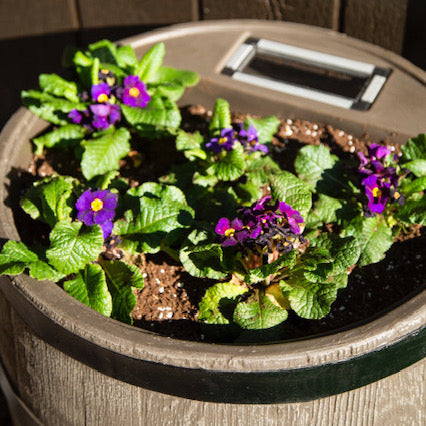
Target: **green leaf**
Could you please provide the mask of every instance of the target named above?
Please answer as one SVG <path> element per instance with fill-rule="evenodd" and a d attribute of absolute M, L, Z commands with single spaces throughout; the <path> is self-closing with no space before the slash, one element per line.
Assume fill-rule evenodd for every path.
<path fill-rule="evenodd" d="M 230 128 L 231 126 L 231 122 L 230 107 L 228 102 L 224 99 L 218 98 L 216 101 L 211 120 L 209 125 L 209 129 L 211 134 L 220 134 L 221 129 Z"/>
<path fill-rule="evenodd" d="M 117 64 L 116 56 L 117 54 L 117 48 L 113 43 L 108 40 L 101 40 L 89 45 L 88 48 L 94 58 L 99 58 L 100 62 L 104 62 L 113 64 Z"/>
<path fill-rule="evenodd" d="M 107 261 L 100 258 L 100 263 L 105 272 L 106 279 L 109 290 L 112 296 L 112 310 L 111 317 L 120 321 L 131 324 L 132 323 L 132 319 L 130 315 L 136 303 L 136 298 L 133 292 L 133 288 L 143 289 L 144 284 L 144 280 L 141 272 L 136 265 L 130 265 L 120 261 Z"/>
<path fill-rule="evenodd" d="M 291 307 L 300 317 L 308 319 L 320 319 L 329 313 L 332 304 L 335 300 L 337 296 L 337 285 L 333 283 L 314 283 L 307 280 L 299 279 L 297 280 L 287 280 L 286 282 L 282 281 L 280 285 L 284 295 L 288 297 Z"/>
<path fill-rule="evenodd" d="M 403 167 L 409 169 L 415 176 L 420 177 L 425 176 L 426 174 L 426 159 L 416 159 L 404 164 Z"/>
<path fill-rule="evenodd" d="M 136 55 L 133 48 L 129 45 L 126 45 L 119 47 L 116 52 L 116 59 L 119 67 L 123 68 L 136 66 L 138 62 L 137 59 Z"/>
<path fill-rule="evenodd" d="M 307 221 L 307 227 L 311 229 L 319 228 L 323 224 L 332 223 L 338 221 L 337 211 L 343 209 L 343 201 L 340 200 L 333 197 L 330 197 L 324 194 L 319 194 L 318 201 L 314 205 L 313 209 L 308 216 Z"/>
<path fill-rule="evenodd" d="M 243 175 L 245 165 L 243 149 L 242 145 L 236 145 L 232 151 L 224 151 L 219 155 L 218 159 L 209 166 L 207 170 L 208 174 L 216 176 L 219 180 L 228 181 L 233 181 L 237 179 Z"/>
<path fill-rule="evenodd" d="M 245 329 L 255 330 L 271 328 L 281 323 L 287 319 L 288 314 L 287 310 L 273 303 L 271 299 L 260 290 L 256 289 L 248 298 L 242 301 L 238 302 L 235 308 L 233 318 L 234 322 Z"/>
<path fill-rule="evenodd" d="M 52 177 L 36 182 L 33 187 L 29 188 L 21 200 L 20 204 L 24 211 L 34 219 L 41 219 L 53 228 L 58 221 L 71 221 L 71 215 L 74 203 L 70 202 L 72 193 L 76 179 L 69 177 L 57 176 Z"/>
<path fill-rule="evenodd" d="M 415 224 L 426 225 L 426 197 L 422 196 L 419 200 L 407 200 L 403 206 L 399 207 L 396 216 L 401 220 L 409 224 Z"/>
<path fill-rule="evenodd" d="M 263 280 L 280 271 L 284 268 L 292 268 L 296 261 L 296 253 L 294 249 L 291 252 L 283 254 L 275 261 L 257 268 L 251 269 L 245 277 L 244 281 L 249 284 L 257 283 Z"/>
<path fill-rule="evenodd" d="M 122 105 L 122 111 L 125 118 L 131 125 L 138 126 L 138 130 L 144 131 L 144 127 L 153 128 L 176 128 L 180 125 L 181 119 L 180 111 L 174 102 L 166 98 L 162 98 L 158 96 L 153 96 L 145 108 L 136 108 L 126 105 Z"/>
<path fill-rule="evenodd" d="M 129 190 L 128 193 L 132 200 L 133 206 L 132 210 L 126 211 L 124 219 L 115 222 L 114 232 L 126 239 L 133 241 L 137 241 L 140 245 L 142 251 L 154 253 L 159 250 L 161 242 L 166 234 L 176 229 L 187 228 L 192 222 L 194 213 L 192 209 L 188 206 L 183 192 L 177 187 L 148 182 L 137 188 Z"/>
<path fill-rule="evenodd" d="M 409 195 L 417 192 L 424 191 L 426 190 L 426 176 L 422 176 L 410 182 L 406 183 L 401 187 L 401 191 L 406 195 Z"/>
<path fill-rule="evenodd" d="M 270 179 L 271 185 L 272 196 L 279 199 L 290 205 L 294 209 L 298 210 L 306 222 L 307 215 L 312 205 L 312 194 L 308 186 L 301 180 L 289 172 L 284 171 L 274 176 Z"/>
<path fill-rule="evenodd" d="M 251 117 L 247 117 L 245 121 L 245 128 L 248 129 L 249 125 L 253 125 L 256 128 L 258 136 L 259 143 L 266 143 L 272 141 L 273 136 L 277 131 L 280 121 L 277 117 L 273 116 L 269 116 L 260 119 L 256 119 Z"/>
<path fill-rule="evenodd" d="M 327 250 L 331 254 L 333 261 L 331 264 L 331 269 L 328 275 L 338 275 L 343 273 L 347 273 L 348 268 L 356 264 L 360 256 L 360 247 L 358 241 L 352 237 L 340 238 L 332 234 L 323 233 L 316 239 L 310 242 L 316 247 Z"/>
<path fill-rule="evenodd" d="M 99 264 L 87 264 L 86 267 L 77 274 L 74 279 L 64 282 L 64 288 L 66 292 L 81 302 L 102 314 L 108 317 L 111 315 L 112 309 L 112 298 L 108 288 L 104 272 Z"/>
<path fill-rule="evenodd" d="M 328 148 L 322 145 L 315 146 L 309 145 L 300 149 L 295 161 L 295 169 L 299 177 L 313 189 L 316 187 L 318 181 L 322 178 L 324 171 L 331 169 L 335 164 L 337 160 L 337 157 L 331 154 Z"/>
<path fill-rule="evenodd" d="M 75 82 L 71 82 L 66 80 L 55 74 L 40 74 L 39 79 L 39 84 L 42 90 L 48 93 L 58 97 L 63 97 L 75 103 L 79 102 L 77 86 Z"/>
<path fill-rule="evenodd" d="M 83 142 L 82 145 L 85 149 L 82 158 L 81 166 L 84 177 L 89 180 L 96 176 L 104 174 L 111 171 L 119 169 L 119 161 L 129 153 L 130 149 L 130 142 L 129 144 L 130 135 L 129 131 L 125 128 L 122 127 L 112 132 L 109 132 L 100 137 Z"/>
<path fill-rule="evenodd" d="M 185 91 L 185 87 L 180 84 L 174 83 L 170 83 L 152 84 L 152 82 L 149 86 L 149 90 L 153 93 L 154 96 L 165 97 L 172 101 L 176 101 L 181 98 Z"/>
<path fill-rule="evenodd" d="M 161 66 L 158 69 L 155 74 L 152 78 L 152 81 L 156 83 L 169 83 L 174 82 L 186 87 L 196 85 L 199 81 L 200 77 L 196 72 L 184 70 Z"/>
<path fill-rule="evenodd" d="M 255 158 L 252 154 L 246 161 L 246 173 L 248 180 L 252 182 L 259 187 L 265 184 L 269 184 L 272 177 L 282 172 L 281 168 L 279 167 L 277 163 L 268 156 L 264 156 L 259 158 Z"/>
<path fill-rule="evenodd" d="M 223 251 L 221 245 L 213 243 L 214 244 L 207 244 L 185 247 L 180 251 L 179 256 L 181 262 L 187 272 L 193 276 L 204 278 L 219 279 L 218 280 L 226 278 L 228 274 L 224 269 L 223 262 Z"/>
<path fill-rule="evenodd" d="M 371 217 L 372 218 L 359 217 L 350 224 L 342 233 L 342 237 L 350 236 L 354 236 L 358 242 L 361 252 L 358 264 L 360 266 L 364 266 L 369 264 L 378 262 L 383 259 L 387 250 L 391 247 L 393 242 L 391 229 L 384 224 L 379 216 Z"/>
<path fill-rule="evenodd" d="M 419 159 L 426 159 L 426 134 L 420 134 L 416 137 L 408 140 L 406 145 L 401 145 L 401 150 L 403 154 L 400 160 L 401 164 L 411 161 Z"/>
<path fill-rule="evenodd" d="M 0 254 L 0 274 L 13 275 L 18 275 L 23 273 L 28 268 L 30 276 L 38 280 L 46 280 L 59 281 L 63 276 L 63 275 L 54 270 L 51 266 L 39 258 L 37 254 L 28 248 L 24 243 L 15 241 L 7 241 Z"/>
<path fill-rule="evenodd" d="M 72 109 L 84 110 L 86 106 L 82 103 L 77 103 L 64 99 L 55 97 L 47 93 L 44 93 L 34 90 L 22 91 L 21 95 L 23 103 L 31 112 L 45 120 L 58 125 L 64 125 L 68 124 L 67 115 Z"/>
<path fill-rule="evenodd" d="M 189 133 L 179 130 L 176 140 L 176 149 L 179 151 L 183 151 L 185 156 L 191 161 L 197 158 L 206 159 L 207 155 L 205 151 L 200 147 L 203 141 L 203 137 L 198 131 L 194 133 Z"/>
<path fill-rule="evenodd" d="M 50 248 L 46 253 L 49 262 L 59 271 L 65 274 L 76 272 L 85 267 L 86 263 L 96 260 L 103 247 L 104 240 L 101 228 L 97 225 L 90 227 L 82 227 L 83 222 L 58 222 L 50 233 L 50 238 L 51 244 Z"/>
<path fill-rule="evenodd" d="M 139 63 L 134 69 L 135 75 L 139 76 L 142 81 L 146 82 L 150 82 L 154 77 L 162 64 L 165 53 L 165 46 L 162 42 L 153 46 L 142 58 Z"/>
<path fill-rule="evenodd" d="M 84 128 L 77 124 L 67 124 L 41 136 L 34 138 L 33 141 L 36 147 L 35 154 L 40 156 L 43 152 L 44 147 L 50 148 L 59 144 L 64 145 L 74 144 L 84 138 L 85 134 Z"/>
<path fill-rule="evenodd" d="M 218 283 L 207 289 L 199 305 L 199 320 L 208 324 L 229 324 L 230 322 L 228 318 L 232 317 L 232 312 L 235 306 L 237 298 L 241 295 L 247 292 L 247 288 L 227 282 L 225 283 Z"/>

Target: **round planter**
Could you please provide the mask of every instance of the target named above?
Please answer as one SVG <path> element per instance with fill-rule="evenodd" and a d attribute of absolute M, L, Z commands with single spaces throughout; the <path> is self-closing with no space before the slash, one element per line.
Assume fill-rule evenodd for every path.
<path fill-rule="evenodd" d="M 421 361 L 425 354 L 426 290 L 406 300 L 402 304 L 370 321 L 336 333 L 303 340 L 264 345 L 219 345 L 177 340 L 146 332 L 104 317 L 72 298 L 51 282 L 37 282 L 25 276 L 0 279 L 0 384 L 7 397 L 15 424 L 79 425 L 84 424 L 118 425 L 123 424 L 295 424 L 299 425 L 355 423 L 360 424 L 379 424 L 381 419 L 387 424 L 420 424 L 424 400 L 423 379 L 425 363 Z M 28 165 L 31 154 L 30 139 L 47 125 L 27 110 L 20 109 L 9 121 L 0 136 L 0 238 L 19 240 L 12 211 L 19 197 L 12 180 Z M 173 34 L 188 30 L 192 26 L 179 26 L 175 28 L 132 40 L 140 45 L 153 43 L 161 39 L 174 40 Z M 201 81 L 201 92 L 209 83 Z"/>

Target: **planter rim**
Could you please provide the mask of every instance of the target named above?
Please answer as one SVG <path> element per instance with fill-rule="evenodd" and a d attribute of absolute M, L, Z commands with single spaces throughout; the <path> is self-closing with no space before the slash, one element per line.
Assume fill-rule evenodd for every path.
<path fill-rule="evenodd" d="M 105 317 L 79 302 L 51 282 L 38 282 L 27 276 L 18 276 L 2 282 L 4 289 L 12 283 L 15 294 L 19 294 L 32 305 L 38 313 L 73 334 L 97 345 L 133 358 L 176 366 L 221 371 L 253 372 L 308 368 L 327 363 L 337 363 L 356 358 L 392 345 L 401 340 L 401 336 L 418 334 L 426 325 L 426 290 L 408 300 L 401 305 L 372 321 L 357 327 L 325 336 L 265 345 L 228 345 L 186 341 L 165 337 L 136 328 Z M 6 176 L 10 165 L 18 154 L 17 146 L 23 139 L 21 133 L 22 125 L 29 128 L 45 125 L 40 119 L 24 108 L 20 108 L 9 121 L 0 135 L 0 150 L 5 153 L 0 160 L 0 176 Z M 0 226 L 0 237 L 11 239 L 20 239 L 15 227 L 11 209 L 3 205 L 8 191 L 3 183 L 0 189 L 0 215 L 2 219 Z M 265 355 L 269 361 L 265 366 Z M 26 309 L 22 306 L 23 314 Z"/>

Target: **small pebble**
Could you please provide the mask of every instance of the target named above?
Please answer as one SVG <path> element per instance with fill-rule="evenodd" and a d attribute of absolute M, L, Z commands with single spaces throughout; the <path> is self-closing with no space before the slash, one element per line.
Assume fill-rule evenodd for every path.
<path fill-rule="evenodd" d="M 313 137 L 315 137 L 319 134 L 318 133 L 317 131 L 313 131 L 312 134 Z"/>
<path fill-rule="evenodd" d="M 160 320 L 163 319 L 163 315 L 162 311 L 159 315 L 159 318 Z"/>
<path fill-rule="evenodd" d="M 177 287 L 182 288 L 183 287 L 183 283 L 182 282 L 178 282 L 177 285 Z"/>
<path fill-rule="evenodd" d="M 318 130 L 318 125 L 317 124 L 313 124 L 313 128 L 314 130 Z"/>
<path fill-rule="evenodd" d="M 159 293 L 163 293 L 164 291 L 164 287 L 160 287 L 159 289 Z"/>
<path fill-rule="evenodd" d="M 146 273 L 144 273 L 142 274 L 143 278 L 145 278 L 149 275 Z"/>
<path fill-rule="evenodd" d="M 390 149 L 392 152 L 395 151 L 395 146 L 392 146 L 391 144 Z"/>
<path fill-rule="evenodd" d="M 160 273 L 164 274 L 165 272 L 165 270 L 164 269 L 160 269 Z"/>
<path fill-rule="evenodd" d="M 306 133 L 305 131 L 306 135 L 311 135 L 311 131 L 308 129 L 307 131 L 306 129 Z"/>
<path fill-rule="evenodd" d="M 155 278 L 156 283 L 159 284 L 160 284 L 160 280 L 157 278 Z"/>
<path fill-rule="evenodd" d="M 355 151 L 355 147 L 353 146 L 351 146 L 350 151 L 352 153 L 356 152 Z"/>
<path fill-rule="evenodd" d="M 348 143 L 348 145 L 353 145 L 353 141 L 351 140 L 349 140 Z"/>
<path fill-rule="evenodd" d="M 348 136 L 349 141 L 350 140 L 354 139 L 353 138 L 353 137 L 350 133 Z"/>
<path fill-rule="evenodd" d="M 294 133 L 293 132 L 289 125 L 285 125 L 284 130 L 284 135 L 286 136 L 290 136 Z"/>
<path fill-rule="evenodd" d="M 167 318 L 169 319 L 172 318 L 173 314 L 173 312 L 167 312 L 166 317 Z"/>
<path fill-rule="evenodd" d="M 294 122 L 290 119 L 287 119 L 286 122 L 288 125 L 292 125 L 293 123 Z"/>
<path fill-rule="evenodd" d="M 344 132 L 343 131 L 339 131 L 338 134 L 339 138 L 340 137 L 344 135 Z"/>

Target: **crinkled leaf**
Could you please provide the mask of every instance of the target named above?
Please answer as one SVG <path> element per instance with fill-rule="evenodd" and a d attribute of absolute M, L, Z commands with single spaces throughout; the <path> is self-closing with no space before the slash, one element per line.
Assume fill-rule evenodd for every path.
<path fill-rule="evenodd" d="M 284 171 L 279 174 L 271 177 L 271 189 L 273 197 L 285 202 L 295 209 L 299 211 L 304 219 L 305 219 L 312 205 L 312 194 L 307 184 L 289 172 Z"/>
<path fill-rule="evenodd" d="M 176 128 L 180 125 L 181 119 L 180 111 L 174 102 L 166 98 L 162 98 L 158 96 L 153 96 L 150 100 L 146 107 L 143 108 L 131 107 L 127 105 L 122 105 L 122 112 L 127 121 L 132 125 L 139 126 L 139 130 L 144 131 L 144 126 L 148 126 L 148 131 L 151 127 L 158 128 Z"/>
<path fill-rule="evenodd" d="M 125 45 L 120 47 L 116 50 L 116 55 L 115 55 L 118 65 L 122 68 L 130 67 L 134 67 L 138 63 L 136 55 L 133 48 L 129 45 Z"/>
<path fill-rule="evenodd" d="M 242 145 L 236 145 L 232 151 L 224 151 L 220 154 L 218 159 L 211 164 L 207 170 L 207 174 L 215 175 L 219 180 L 228 181 L 233 181 L 239 178 L 244 172 L 244 168 L 245 166 L 243 149 Z"/>
<path fill-rule="evenodd" d="M 96 176 L 104 174 L 111 171 L 119 169 L 119 161 L 129 153 L 130 149 L 130 134 L 128 130 L 122 127 L 112 132 L 109 132 L 95 139 L 88 140 L 83 142 L 82 145 L 85 149 L 82 158 L 81 166 L 84 177 L 89 180 Z"/>
<path fill-rule="evenodd" d="M 411 161 L 419 159 L 426 159 L 426 134 L 419 134 L 417 137 L 409 139 L 406 145 L 401 145 L 402 156 L 400 160 L 402 163 Z"/>
<path fill-rule="evenodd" d="M 93 186 L 102 190 L 109 188 L 109 187 L 117 176 L 119 176 L 119 172 L 115 170 L 107 173 L 101 176 L 96 180 L 96 184 Z M 122 180 L 118 180 L 114 183 L 117 184 L 113 187 L 117 187 L 117 185 L 122 185 L 124 184 L 127 188 L 127 183 L 126 183 Z"/>
<path fill-rule="evenodd" d="M 224 99 L 218 98 L 216 101 L 213 112 L 211 120 L 209 125 L 209 129 L 211 134 L 220 134 L 221 129 L 230 128 L 231 126 L 231 122 L 230 107 L 228 102 Z"/>
<path fill-rule="evenodd" d="M 412 200 L 407 200 L 403 206 L 399 207 L 396 216 L 401 220 L 409 224 L 415 224 L 426 225 L 426 196 L 420 196 L 421 198 Z"/>
<path fill-rule="evenodd" d="M 149 86 L 149 90 L 156 96 L 165 97 L 172 101 L 176 101 L 181 98 L 184 93 L 185 89 L 183 85 L 176 83 L 168 83 L 152 84 L 152 82 Z"/>
<path fill-rule="evenodd" d="M 289 300 L 291 307 L 296 313 L 300 317 L 308 319 L 320 319 L 329 313 L 332 303 L 336 300 L 338 286 L 334 283 L 315 283 L 304 279 L 282 281 L 280 284 L 282 290 L 284 294 Z"/>
<path fill-rule="evenodd" d="M 77 124 L 67 124 L 56 129 L 41 136 L 34 138 L 33 141 L 36 147 L 35 154 L 40 156 L 43 152 L 44 147 L 50 148 L 57 145 L 64 145 L 66 146 L 77 142 L 84 138 L 85 134 L 84 128 Z"/>
<path fill-rule="evenodd" d="M 132 323 L 132 319 L 130 315 L 136 303 L 136 298 L 133 292 L 133 288 L 137 288 L 142 289 L 144 285 L 144 280 L 141 272 L 137 266 L 128 264 L 120 261 L 108 261 L 101 259 L 100 263 L 105 272 L 107 284 L 112 297 L 112 310 L 111 317 L 120 321 L 131 324 Z"/>
<path fill-rule="evenodd" d="M 223 279 L 229 274 L 224 270 L 223 261 L 223 251 L 220 244 L 212 243 L 214 244 L 205 244 L 201 245 L 184 247 L 180 252 L 179 255 L 180 260 L 186 271 L 193 276 L 202 278 Z"/>
<path fill-rule="evenodd" d="M 257 268 L 251 269 L 245 277 L 244 280 L 246 283 L 251 284 L 259 282 L 263 280 L 280 271 L 285 268 L 291 268 L 294 266 L 296 259 L 296 253 L 293 249 L 291 252 L 285 253 L 283 254 L 275 261 Z"/>
<path fill-rule="evenodd" d="M 46 280 L 59 281 L 64 275 L 56 271 L 44 261 L 40 259 L 38 255 L 27 247 L 24 243 L 15 241 L 8 241 L 3 247 L 0 256 L 0 274 L 13 275 L 18 275 L 23 273 L 28 267 L 29 275 L 38 280 Z"/>
<path fill-rule="evenodd" d="M 218 283 L 207 289 L 199 305 L 199 320 L 205 323 L 212 324 L 229 324 L 230 322 L 228 318 L 232 318 L 232 313 L 236 303 L 237 298 L 241 295 L 247 292 L 247 288 L 240 285 L 236 285 L 227 281 L 226 283 Z"/>
<path fill-rule="evenodd" d="M 100 226 L 96 225 L 90 227 L 82 226 L 83 222 L 58 222 L 50 233 L 50 237 L 51 245 L 46 254 L 49 261 L 57 270 L 65 274 L 76 272 L 85 267 L 86 263 L 96 260 L 101 252 L 104 241 L 103 234 Z"/>
<path fill-rule="evenodd" d="M 259 143 L 266 143 L 272 141 L 272 137 L 277 131 L 280 121 L 277 117 L 273 116 L 269 116 L 260 119 L 256 119 L 251 117 L 247 117 L 245 121 L 246 127 L 247 129 L 251 124 L 256 128 L 258 136 Z"/>
<path fill-rule="evenodd" d="M 420 177 L 425 176 L 426 174 L 426 159 L 416 159 L 406 163 L 405 163 L 403 167 L 409 169 L 415 176 Z"/>
<path fill-rule="evenodd" d="M 198 131 L 194 133 L 189 133 L 179 130 L 176 140 L 176 149 L 179 151 L 183 151 L 185 156 L 191 161 L 197 158 L 206 159 L 207 155 L 205 151 L 200 147 L 203 141 L 203 137 Z"/>
<path fill-rule="evenodd" d="M 233 316 L 233 321 L 241 327 L 245 329 L 255 330 L 271 328 L 281 323 L 287 319 L 288 314 L 287 310 L 277 305 L 266 295 L 260 290 L 256 289 L 247 299 L 238 302 L 235 308 Z"/>
<path fill-rule="evenodd" d="M 156 83 L 169 83 L 174 82 L 187 87 L 196 85 L 199 81 L 200 77 L 196 72 L 184 70 L 161 66 L 158 69 L 155 74 L 152 78 L 152 81 Z"/>
<path fill-rule="evenodd" d="M 300 149 L 300 150 L 295 161 L 295 169 L 299 177 L 313 189 L 316 187 L 318 181 L 322 178 L 324 171 L 331 169 L 337 161 L 337 157 L 331 154 L 328 148 L 322 145 L 315 146 L 309 145 Z"/>
<path fill-rule="evenodd" d="M 117 54 L 117 49 L 115 45 L 110 41 L 105 39 L 96 42 L 89 45 L 88 48 L 91 53 L 93 57 L 99 58 L 100 62 L 104 62 L 113 64 L 117 64 L 116 56 Z"/>
<path fill-rule="evenodd" d="M 405 195 L 407 195 L 426 190 L 426 176 L 423 176 L 404 184 L 405 185 L 401 187 L 401 189 Z"/>
<path fill-rule="evenodd" d="M 135 75 L 139 76 L 142 81 L 146 82 L 150 82 L 154 77 L 162 64 L 165 53 L 165 46 L 162 42 L 153 46 L 142 58 L 135 68 Z"/>
<path fill-rule="evenodd" d="M 20 204 L 24 211 L 34 219 L 41 219 L 52 227 L 59 221 L 70 221 L 73 207 L 71 201 L 73 188 L 75 183 L 75 179 L 70 177 L 60 176 L 54 177 L 35 182 L 34 186 L 29 188 L 21 199 Z"/>
<path fill-rule="evenodd" d="M 112 298 L 108 288 L 104 272 L 99 264 L 89 264 L 72 279 L 64 282 L 64 288 L 66 292 L 81 302 L 102 314 L 109 317 L 112 311 Z"/>
<path fill-rule="evenodd" d="M 263 156 L 259 158 L 256 158 L 251 154 L 246 162 L 246 173 L 248 180 L 252 182 L 259 187 L 269 182 L 272 177 L 282 172 L 281 168 L 278 165 L 270 156 Z"/>
<path fill-rule="evenodd" d="M 114 231 L 120 235 L 125 239 L 139 242 L 142 251 L 153 253 L 159 250 L 161 242 L 167 233 L 180 228 L 187 228 L 192 222 L 194 213 L 192 209 L 187 205 L 185 197 L 181 190 L 173 186 L 154 183 L 145 183 L 139 187 L 129 190 L 128 193 L 132 200 L 132 210 L 126 211 L 124 219 L 116 221 Z"/>
<path fill-rule="evenodd" d="M 308 216 L 307 221 L 307 227 L 311 228 L 317 228 L 324 224 L 338 222 L 337 211 L 342 209 L 343 205 L 342 201 L 333 197 L 330 197 L 324 194 L 319 194 L 318 201 L 314 203 L 314 207 Z"/>
<path fill-rule="evenodd" d="M 393 242 L 391 229 L 377 216 L 369 218 L 360 217 L 355 220 L 342 232 L 342 236 L 354 236 L 358 242 L 361 252 L 358 264 L 362 266 L 378 262 L 384 258 L 386 252 L 391 246 Z"/>
<path fill-rule="evenodd" d="M 40 74 L 39 79 L 39 84 L 42 90 L 55 96 L 59 97 L 63 97 L 75 103 L 79 102 L 77 86 L 75 82 L 70 82 L 55 74 Z"/>
<path fill-rule="evenodd" d="M 68 124 L 67 115 L 72 109 L 84 110 L 86 106 L 82 103 L 77 103 L 64 99 L 55 97 L 47 93 L 44 93 L 34 90 L 22 91 L 21 95 L 23 103 L 31 112 L 45 120 L 54 124 L 63 125 Z"/>

